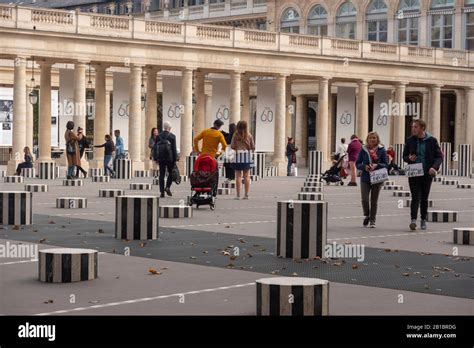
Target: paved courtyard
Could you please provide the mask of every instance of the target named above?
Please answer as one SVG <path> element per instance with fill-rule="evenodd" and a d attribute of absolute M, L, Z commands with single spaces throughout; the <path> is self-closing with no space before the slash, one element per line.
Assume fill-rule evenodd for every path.
<path fill-rule="evenodd" d="M 428 230 L 412 232 L 408 229 L 410 211 L 403 204 L 407 198 L 393 197 L 392 191 L 381 191 L 376 229 L 363 228 L 359 188 L 343 186 L 324 186 L 323 194 L 329 205 L 328 243 L 365 245 L 365 259 L 359 262 L 355 259 L 333 259 L 297 261 L 275 257 L 277 201 L 295 199 L 305 179 L 303 172 L 301 177 L 268 177 L 252 183 L 250 201 L 234 200 L 234 195 L 218 197 L 216 211 L 204 206 L 194 210 L 192 219 L 160 219 L 160 239 L 153 241 L 127 241 L 115 239 L 115 198 L 99 198 L 99 188 L 122 188 L 128 193 L 151 195 L 159 194 L 156 186 L 150 191 L 129 191 L 129 183 L 151 183 L 153 178 L 137 178 L 130 180 L 112 180 L 108 183 L 93 183 L 90 178 L 84 179 L 84 187 L 63 187 L 61 179 L 47 182 L 28 178 L 23 184 L 0 183 L 0 190 L 24 190 L 24 183 L 48 183 L 49 193 L 33 193 L 34 224 L 16 229 L 8 225 L 0 229 L 0 243 L 36 243 L 40 249 L 55 247 L 75 247 L 99 250 L 99 278 L 91 281 L 65 284 L 42 283 L 38 281 L 38 261 L 26 259 L 0 259 L 0 314 L 61 314 L 84 315 L 122 314 L 159 315 L 254 315 L 256 310 L 255 279 L 276 276 L 293 276 L 323 278 L 330 281 L 330 315 L 474 315 L 474 246 L 453 245 L 452 228 L 457 227 L 474 227 L 474 191 L 433 183 L 431 195 L 436 209 L 459 211 L 457 223 L 429 223 Z M 190 194 L 189 181 L 172 187 L 173 197 L 160 199 L 160 205 L 178 204 Z M 57 209 L 56 197 L 85 197 L 88 201 L 87 209 Z M 390 178 L 408 190 L 406 177 Z M 474 183 L 473 179 L 459 178 L 460 183 Z M 232 256 L 236 246 L 239 254 L 236 258 Z M 158 274 L 150 274 L 149 269 L 157 270 Z"/>

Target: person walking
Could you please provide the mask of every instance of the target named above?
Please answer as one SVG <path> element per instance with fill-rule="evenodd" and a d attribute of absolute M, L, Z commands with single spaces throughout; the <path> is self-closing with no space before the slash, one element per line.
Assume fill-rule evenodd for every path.
<path fill-rule="evenodd" d="M 115 140 L 115 157 L 113 161 L 113 166 L 112 166 L 114 171 L 116 170 L 115 165 L 115 160 L 121 159 L 125 159 L 124 142 L 123 137 L 121 137 L 120 132 L 117 128 L 114 132 Z"/>
<path fill-rule="evenodd" d="M 176 136 L 171 131 L 171 125 L 167 120 L 163 124 L 163 131 L 158 135 L 156 144 L 153 152 L 155 161 L 157 161 L 159 166 L 159 178 L 160 196 L 161 198 L 165 197 L 165 191 L 168 196 L 172 196 L 171 187 L 173 181 L 172 172 L 177 160 L 178 160 L 176 142 Z M 165 175 L 167 171 L 168 173 L 165 187 Z"/>
<path fill-rule="evenodd" d="M 196 136 L 193 140 L 193 149 L 195 153 L 199 154 L 208 154 L 215 158 L 218 151 L 219 144 L 223 145 L 221 151 L 226 151 L 227 143 L 220 129 L 224 123 L 221 119 L 216 119 L 213 124 L 213 127 L 204 130 Z M 199 143 L 202 139 L 202 146 L 200 150 Z"/>
<path fill-rule="evenodd" d="M 231 161 L 226 160 L 224 163 L 226 182 L 231 182 L 229 181 L 235 180 L 235 172 L 233 164 Z M 224 133 L 224 138 L 227 144 L 231 144 L 236 128 L 236 127 L 235 123 L 231 123 L 229 126 L 229 132 L 222 131 L 223 135 Z"/>
<path fill-rule="evenodd" d="M 287 176 L 291 176 L 292 168 L 292 164 L 297 162 L 296 161 L 296 151 L 297 153 L 298 149 L 296 146 L 292 137 L 288 137 L 288 140 L 286 148 L 286 154 L 288 162 L 287 169 Z"/>
<path fill-rule="evenodd" d="M 336 155 L 339 155 L 339 158 L 343 156 L 347 153 L 348 145 L 346 144 L 346 140 L 345 138 L 341 138 L 341 142 L 338 146 L 336 153 Z"/>
<path fill-rule="evenodd" d="M 381 143 L 377 132 L 369 132 L 366 139 L 366 145 L 364 145 L 358 155 L 356 162 L 356 168 L 362 172 L 360 182 L 361 188 L 361 199 L 364 216 L 363 227 L 376 228 L 376 218 L 379 195 L 384 182 L 373 183 L 371 182 L 370 173 L 376 170 L 388 167 L 388 161 L 385 148 Z"/>
<path fill-rule="evenodd" d="M 109 166 L 109 164 L 113 156 L 113 152 L 115 151 L 115 146 L 113 141 L 110 135 L 106 133 L 105 137 L 105 141 L 106 142 L 101 145 L 94 145 L 94 147 L 99 148 L 104 147 L 104 158 L 103 162 L 104 170 L 104 175 L 106 175 L 109 173 L 112 178 L 115 177 L 115 173 L 113 169 Z"/>
<path fill-rule="evenodd" d="M 21 170 L 25 168 L 33 168 L 33 156 L 28 146 L 27 146 L 23 148 L 24 156 L 24 162 L 18 164 L 16 171 L 16 175 L 21 175 Z"/>
<path fill-rule="evenodd" d="M 153 169 L 156 169 L 157 163 L 154 159 L 153 156 L 153 152 L 158 141 L 158 137 L 159 133 L 158 128 L 154 127 L 153 129 L 152 127 L 151 133 L 148 144 L 148 148 L 150 149 L 150 154 L 149 159 L 152 160 L 153 164 Z"/>
<path fill-rule="evenodd" d="M 255 151 L 255 144 L 252 136 L 248 131 L 248 125 L 246 121 L 239 121 L 236 127 L 236 131 L 233 136 L 231 142 L 231 147 L 236 153 L 235 160 L 232 164 L 234 171 L 235 169 L 236 189 L 237 194 L 236 199 L 240 199 L 242 176 L 244 180 L 244 190 L 245 194 L 243 199 L 247 200 L 249 199 L 250 179 L 250 171 L 252 159 L 252 152 Z"/>
<path fill-rule="evenodd" d="M 77 133 L 80 159 L 82 159 L 86 148 L 89 148 L 90 145 L 86 137 L 83 133 L 83 128 L 79 127 L 78 126 Z M 79 172 L 82 172 L 84 178 L 88 177 L 87 176 L 87 172 L 80 166 L 76 166 L 76 172 L 75 177 L 78 178 L 79 176 Z"/>
<path fill-rule="evenodd" d="M 74 121 L 68 121 L 66 125 L 66 131 L 64 136 L 66 144 L 66 153 L 68 166 L 67 175 L 67 179 L 72 179 L 74 175 L 75 171 L 74 171 L 76 166 L 81 166 L 80 154 L 78 142 L 78 137 L 74 131 L 73 132 L 74 126 Z"/>
<path fill-rule="evenodd" d="M 417 228 L 416 221 L 417 221 L 418 209 L 420 209 L 421 221 L 420 226 L 422 230 L 426 230 L 427 226 L 426 222 L 428 207 L 428 201 L 432 182 L 438 171 L 443 161 L 443 155 L 438 140 L 426 131 L 426 123 L 420 119 L 416 119 L 412 122 L 411 129 L 411 135 L 406 141 L 403 153 L 403 160 L 407 163 L 409 167 L 418 164 L 418 174 L 415 176 L 409 176 L 408 180 L 412 199 L 411 204 L 411 221 L 409 227 L 413 232 Z"/>
<path fill-rule="evenodd" d="M 357 180 L 356 162 L 357 160 L 362 147 L 362 144 L 358 137 L 355 134 L 351 136 L 351 141 L 348 146 L 347 151 L 350 170 L 351 175 L 351 179 L 348 185 L 349 186 L 357 186 L 356 178 Z"/>

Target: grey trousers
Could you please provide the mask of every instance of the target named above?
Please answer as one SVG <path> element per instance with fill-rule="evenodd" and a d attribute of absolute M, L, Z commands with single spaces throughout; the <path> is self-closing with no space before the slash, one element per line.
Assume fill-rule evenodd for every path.
<path fill-rule="evenodd" d="M 379 194 L 382 187 L 383 183 L 375 184 L 366 183 L 361 181 L 360 185 L 361 189 L 361 199 L 363 210 L 364 216 L 369 218 L 371 223 L 375 223 L 376 219 L 377 210 Z"/>

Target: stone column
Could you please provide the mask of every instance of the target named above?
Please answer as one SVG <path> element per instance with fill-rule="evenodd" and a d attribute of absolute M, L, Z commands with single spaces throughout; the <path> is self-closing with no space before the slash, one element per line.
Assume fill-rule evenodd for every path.
<path fill-rule="evenodd" d="M 143 162 L 141 160 L 141 147 L 142 143 L 141 139 L 142 127 L 141 90 L 141 84 L 142 66 L 134 64 L 132 64 L 130 68 L 130 81 L 129 100 L 130 106 L 128 144 L 128 150 L 130 158 L 132 161 L 132 170 L 144 170 Z"/>
<path fill-rule="evenodd" d="M 368 99 L 368 95 L 369 81 L 365 80 L 360 80 L 358 83 L 357 108 L 356 123 L 356 134 L 364 143 L 368 133 L 369 120 Z"/>
<path fill-rule="evenodd" d="M 40 76 L 39 121 L 39 133 L 38 137 L 39 149 L 39 155 L 38 162 L 51 162 L 51 71 L 52 63 L 46 61 L 44 62 L 39 62 L 41 71 Z M 64 136 L 65 129 L 60 130 L 59 136 Z"/>
<path fill-rule="evenodd" d="M 472 149 L 474 146 L 474 116 L 473 118 L 474 112 L 474 86 L 472 87 L 467 87 L 465 91 L 466 114 L 466 120 L 465 133 L 464 144 L 470 144 Z"/>
<path fill-rule="evenodd" d="M 405 144 L 405 109 L 406 87 L 406 83 L 401 82 L 396 85 L 395 94 L 395 101 L 398 106 L 398 114 L 390 116 L 393 118 L 394 133 L 393 138 L 393 144 Z"/>
<path fill-rule="evenodd" d="M 465 112 L 464 104 L 465 92 L 464 90 L 455 90 L 456 98 L 455 124 L 455 138 L 454 151 L 458 151 L 458 147 L 460 144 L 464 144 L 465 134 L 464 130 L 465 128 L 464 120 Z"/>
<path fill-rule="evenodd" d="M 205 73 L 201 71 L 197 71 L 195 75 L 195 95 L 196 101 L 194 123 L 194 129 L 193 136 L 195 136 L 201 132 L 205 127 L 205 110 L 206 104 L 205 106 L 206 101 L 205 90 Z"/>
<path fill-rule="evenodd" d="M 73 120 L 75 125 L 75 129 L 82 126 L 84 135 L 86 134 L 86 62 L 79 61 L 75 63 L 74 78 L 74 115 Z"/>
<path fill-rule="evenodd" d="M 94 144 L 99 145 L 104 141 L 104 137 L 108 132 L 106 129 L 107 104 L 106 106 L 106 66 L 98 64 L 94 66 L 95 72 L 95 107 L 94 130 Z M 91 168 L 103 168 L 104 148 L 93 148 L 93 156 L 94 160 L 89 164 Z"/>
<path fill-rule="evenodd" d="M 151 129 L 157 128 L 157 75 L 158 69 L 155 67 L 147 67 L 146 71 L 147 73 L 146 101 L 145 122 L 145 134 L 144 141 L 145 157 L 146 169 L 152 168 L 152 161 L 149 160 L 151 150 L 149 149 L 148 145 L 149 137 L 151 133 Z"/>
<path fill-rule="evenodd" d="M 246 74 L 242 74 L 241 86 L 242 104 L 242 113 L 241 118 L 242 120 L 247 122 L 249 131 L 251 126 L 250 121 L 250 80 L 248 75 Z"/>
<path fill-rule="evenodd" d="M 205 97 L 205 112 L 206 116 L 205 120 L 205 127 L 203 128 L 207 128 L 211 127 L 213 121 L 212 106 L 212 96 L 208 94 Z"/>
<path fill-rule="evenodd" d="M 333 150 L 334 136 L 333 131 L 335 127 L 335 122 L 333 118 L 333 108 L 332 89 L 332 85 L 331 81 L 329 81 L 328 86 L 328 146 L 328 150 L 330 154 Z"/>
<path fill-rule="evenodd" d="M 180 171 L 184 174 L 185 166 L 186 156 L 189 156 L 192 151 L 192 108 L 193 86 L 193 69 L 186 68 L 182 72 L 182 92 L 183 114 L 181 115 L 180 142 L 180 160 L 178 164 Z"/>
<path fill-rule="evenodd" d="M 234 70 L 231 74 L 231 87 L 230 110 L 230 122 L 228 123 L 233 123 L 237 124 L 237 123 L 241 118 L 241 73 Z"/>
<path fill-rule="evenodd" d="M 429 95 L 429 91 L 423 91 L 422 94 L 422 106 L 421 119 L 426 122 L 428 121 L 429 115 L 429 105 L 430 99 L 429 101 L 430 96 Z"/>
<path fill-rule="evenodd" d="M 321 77 L 319 81 L 318 104 L 318 110 L 316 126 L 316 150 L 322 151 L 323 155 L 323 162 L 326 162 L 328 161 L 330 157 L 328 151 L 328 147 L 329 117 L 328 113 L 329 89 L 329 79 L 326 77 Z M 323 164 L 324 169 L 326 167 L 324 163 Z"/>
<path fill-rule="evenodd" d="M 428 130 L 432 135 L 440 141 L 441 125 L 441 85 L 432 85 L 431 90 L 430 113 L 429 122 L 430 127 Z"/>
<path fill-rule="evenodd" d="M 304 95 L 296 95 L 296 112 L 295 135 L 295 140 L 299 150 L 296 154 L 297 154 L 297 162 L 299 167 L 306 167 L 308 164 L 308 117 L 307 100 Z"/>
<path fill-rule="evenodd" d="M 285 176 L 287 171 L 286 166 L 285 153 L 286 139 L 285 137 L 286 133 L 285 129 L 286 107 L 286 75 L 279 75 L 276 77 L 275 98 L 275 116 L 274 139 L 274 144 L 273 165 L 277 166 L 279 176 Z"/>
<path fill-rule="evenodd" d="M 113 132 L 113 130 L 111 131 L 110 109 L 110 100 L 111 102 L 110 96 L 111 92 L 110 90 L 106 90 L 106 96 L 105 100 L 106 104 L 106 109 L 105 126 L 106 132 L 107 134 L 111 134 L 112 137 L 114 137 Z"/>
<path fill-rule="evenodd" d="M 13 107 L 12 143 L 12 156 L 8 163 L 7 169 L 8 175 L 13 175 L 16 169 L 17 164 L 23 161 L 23 149 L 26 144 L 26 105 L 27 101 L 26 96 L 26 57 L 16 57 L 14 61 L 14 74 Z"/>
<path fill-rule="evenodd" d="M 286 111 L 285 124 L 286 138 L 291 137 L 293 136 L 292 121 L 293 116 L 294 112 L 290 106 L 291 104 L 292 93 L 291 88 L 292 83 L 291 83 L 290 79 L 287 79 L 286 84 L 286 96 L 285 94 Z"/>

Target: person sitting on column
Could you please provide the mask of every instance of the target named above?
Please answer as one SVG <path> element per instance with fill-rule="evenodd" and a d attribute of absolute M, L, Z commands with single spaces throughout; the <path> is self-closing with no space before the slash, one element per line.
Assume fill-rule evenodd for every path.
<path fill-rule="evenodd" d="M 158 135 L 153 152 L 153 158 L 158 163 L 159 169 L 159 176 L 160 196 L 161 198 L 165 197 L 165 191 L 168 196 L 172 196 L 171 190 L 170 190 L 173 180 L 172 172 L 178 158 L 177 154 L 176 137 L 171 131 L 171 125 L 167 120 L 163 124 L 163 131 Z M 165 175 L 167 171 L 168 173 L 165 187 Z"/>
<path fill-rule="evenodd" d="M 379 195 L 383 185 L 383 182 L 373 183 L 371 181 L 370 173 L 376 170 L 388 167 L 388 162 L 386 152 L 384 147 L 381 143 L 378 133 L 374 132 L 370 132 L 367 136 L 366 141 L 366 145 L 362 146 L 362 149 L 359 153 L 356 163 L 356 168 L 362 172 L 360 181 L 361 187 L 361 197 L 364 216 L 363 226 L 366 227 L 370 224 L 370 228 L 376 228 L 376 218 Z"/>
<path fill-rule="evenodd" d="M 356 166 L 356 162 L 362 147 L 362 144 L 358 137 L 355 134 L 351 136 L 351 141 L 347 149 L 348 159 L 350 168 L 351 176 L 351 180 L 348 185 L 349 186 L 357 186 L 357 181 L 356 183 L 357 175 Z"/>
<path fill-rule="evenodd" d="M 252 152 L 255 151 L 255 144 L 252 136 L 248 131 L 248 126 L 246 121 L 239 121 L 237 124 L 237 129 L 232 138 L 231 143 L 231 148 L 236 151 L 235 160 L 232 165 L 235 170 L 236 180 L 236 188 L 237 194 L 236 199 L 240 199 L 240 193 L 242 178 L 244 178 L 244 183 L 245 195 L 242 199 L 249 200 L 250 178 L 250 170 L 252 158 Z"/>
<path fill-rule="evenodd" d="M 437 139 L 433 137 L 430 133 L 426 132 L 426 123 L 420 119 L 416 119 L 412 122 L 411 129 L 411 135 L 406 141 L 403 153 L 403 160 L 410 165 L 418 163 L 422 164 L 423 171 L 420 176 L 414 176 L 408 178 L 412 200 L 411 205 L 411 222 L 409 226 L 412 231 L 416 230 L 416 223 L 419 207 L 421 218 L 421 229 L 426 231 L 427 227 L 426 222 L 428 207 L 428 202 L 430 190 L 433 179 L 436 175 L 443 161 L 443 155 Z"/>
<path fill-rule="evenodd" d="M 28 146 L 27 146 L 23 148 L 24 156 L 24 162 L 20 163 L 17 167 L 16 171 L 16 175 L 20 175 L 23 168 L 33 168 L 33 157 L 30 150 Z"/>
<path fill-rule="evenodd" d="M 193 148 L 195 153 L 199 154 L 207 154 L 215 158 L 218 151 L 219 144 L 223 145 L 221 151 L 225 151 L 227 144 L 223 134 L 220 131 L 220 129 L 224 123 L 221 119 L 216 119 L 213 124 L 213 127 L 204 130 L 195 137 L 193 142 L 194 144 Z M 202 146 L 199 150 L 199 143 L 202 139 Z"/>
<path fill-rule="evenodd" d="M 224 163 L 225 172 L 226 182 L 229 182 L 235 180 L 235 171 L 233 167 L 233 164 L 226 160 Z M 232 124 L 229 124 L 229 132 L 221 131 L 224 135 L 225 140 L 228 145 L 232 142 L 233 136 L 235 132 L 236 126 L 234 123 L 230 123 Z"/>
<path fill-rule="evenodd" d="M 90 144 L 86 137 L 83 133 L 83 128 L 79 127 L 78 126 L 77 133 L 79 147 L 80 157 L 81 160 L 83 156 L 86 148 L 89 148 Z M 75 178 L 79 177 L 79 171 L 81 171 L 85 179 L 87 176 L 87 171 L 84 170 L 81 166 L 77 166 L 76 169 L 76 173 Z"/>
<path fill-rule="evenodd" d="M 286 154 L 288 161 L 287 172 L 287 176 L 291 176 L 292 168 L 292 164 L 297 162 L 296 161 L 296 151 L 297 153 L 298 149 L 296 146 L 292 137 L 288 137 L 288 140 L 286 148 Z"/>
<path fill-rule="evenodd" d="M 112 178 L 114 178 L 115 174 L 113 169 L 109 167 L 110 160 L 112 159 L 113 153 L 116 149 L 113 141 L 110 135 L 106 133 L 105 137 L 105 141 L 106 142 L 101 145 L 95 145 L 93 146 L 97 148 L 104 147 L 104 160 L 103 164 L 104 168 L 104 175 L 106 175 L 109 173 Z"/>
<path fill-rule="evenodd" d="M 156 162 L 153 157 L 153 153 L 155 146 L 156 145 L 158 141 L 158 137 L 159 133 L 158 128 L 154 127 L 151 131 L 151 135 L 148 142 L 148 146 L 150 150 L 150 154 L 149 159 L 153 161 L 153 169 L 156 169 L 155 164 Z"/>
<path fill-rule="evenodd" d="M 78 142 L 78 138 L 75 132 L 73 131 L 74 127 L 74 121 L 68 121 L 66 127 L 67 128 L 64 136 L 66 144 L 66 153 L 68 166 L 67 175 L 67 179 L 72 179 L 74 175 L 75 171 L 75 166 L 81 166 L 80 158 L 80 154 Z"/>
<path fill-rule="evenodd" d="M 120 130 L 116 129 L 114 132 L 115 138 L 115 157 L 113 163 L 113 168 L 114 172 L 116 170 L 115 165 L 115 160 L 122 159 L 126 158 L 125 157 L 124 145 L 124 141 L 120 134 Z"/>

